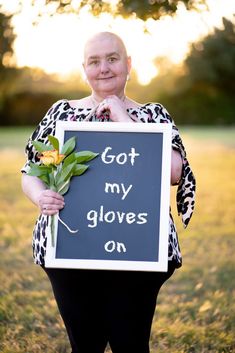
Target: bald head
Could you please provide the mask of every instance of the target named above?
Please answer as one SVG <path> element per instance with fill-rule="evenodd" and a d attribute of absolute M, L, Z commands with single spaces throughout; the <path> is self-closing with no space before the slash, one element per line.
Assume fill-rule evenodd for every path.
<path fill-rule="evenodd" d="M 84 59 L 85 61 L 90 47 L 98 43 L 102 46 L 102 42 L 104 42 L 108 40 L 112 42 L 113 42 L 114 45 L 117 44 L 121 52 L 124 57 L 127 57 L 127 51 L 123 41 L 119 36 L 111 32 L 99 32 L 88 39 L 85 45 L 84 50 Z"/>
<path fill-rule="evenodd" d="M 90 38 L 85 45 L 83 66 L 86 77 L 94 95 L 105 98 L 108 95 L 115 95 L 119 97 L 123 96 L 128 74 L 129 74 L 131 67 L 131 58 L 127 56 L 126 48 L 120 37 L 113 33 L 107 32 L 100 32 Z"/>

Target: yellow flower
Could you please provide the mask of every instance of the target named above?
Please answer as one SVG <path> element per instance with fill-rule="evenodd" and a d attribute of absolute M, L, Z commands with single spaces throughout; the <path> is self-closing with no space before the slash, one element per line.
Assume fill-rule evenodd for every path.
<path fill-rule="evenodd" d="M 65 157 L 65 155 L 63 154 L 59 154 L 58 150 L 48 150 L 50 151 L 45 151 L 41 153 L 43 154 L 39 157 L 41 161 L 44 165 L 48 166 L 52 164 L 53 165 L 59 165 Z"/>

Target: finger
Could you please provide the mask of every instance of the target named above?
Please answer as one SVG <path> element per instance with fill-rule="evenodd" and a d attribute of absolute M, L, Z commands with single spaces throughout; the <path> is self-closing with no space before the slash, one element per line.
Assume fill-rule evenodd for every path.
<path fill-rule="evenodd" d="M 59 193 L 49 189 L 47 189 L 43 191 L 41 195 L 42 195 L 42 197 L 46 196 L 48 197 L 52 197 L 59 200 L 64 200 L 63 196 L 59 194 Z"/>
<path fill-rule="evenodd" d="M 53 204 L 49 203 L 49 204 L 44 203 L 42 206 L 42 209 L 45 210 L 59 210 L 63 208 L 64 208 L 64 204 Z"/>
<path fill-rule="evenodd" d="M 63 205 L 64 203 L 64 199 L 59 199 L 52 197 L 42 197 L 44 198 L 40 199 L 40 205 L 45 205 L 49 204 L 48 205 L 52 204 L 57 205 Z"/>
<path fill-rule="evenodd" d="M 102 102 L 101 102 L 97 109 L 96 113 L 98 116 L 105 112 L 105 111 L 109 111 L 110 109 L 110 104 L 105 101 L 104 101 Z"/>
<path fill-rule="evenodd" d="M 40 210 L 43 214 L 44 213 L 48 211 L 56 211 L 56 212 L 64 208 L 65 204 L 63 203 L 56 204 L 54 203 L 44 203 L 46 202 L 39 204 Z"/>
<path fill-rule="evenodd" d="M 101 110 L 107 109 L 108 106 L 109 108 L 108 102 L 105 100 L 103 101 L 99 104 L 98 109 Z"/>
<path fill-rule="evenodd" d="M 60 200 L 55 199 L 50 197 L 45 197 L 39 201 L 39 208 L 40 206 L 41 210 L 48 209 L 58 209 L 58 210 L 63 208 L 65 204 L 65 202 Z"/>
<path fill-rule="evenodd" d="M 62 196 L 57 193 L 53 192 L 45 192 L 45 191 L 41 193 L 39 197 L 38 203 L 41 208 L 43 208 L 43 206 L 49 204 L 53 204 L 64 205 L 64 200 L 63 196 Z"/>
<path fill-rule="evenodd" d="M 48 204 L 50 205 L 45 205 L 42 207 L 41 208 L 41 213 L 45 214 L 46 215 L 52 215 L 57 213 L 62 209 L 63 209 L 64 206 L 54 205 Z"/>

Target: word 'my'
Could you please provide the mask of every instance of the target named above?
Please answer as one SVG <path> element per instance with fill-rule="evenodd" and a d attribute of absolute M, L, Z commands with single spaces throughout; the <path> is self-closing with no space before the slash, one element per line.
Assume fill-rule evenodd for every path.
<path fill-rule="evenodd" d="M 118 193 L 123 193 L 122 197 L 120 198 L 123 200 L 125 199 L 132 187 L 131 183 L 126 189 L 125 186 L 122 182 L 120 185 L 117 183 L 107 183 L 106 181 L 105 186 L 105 192 L 107 193 L 112 192 L 110 193 L 115 193 L 120 194 Z"/>

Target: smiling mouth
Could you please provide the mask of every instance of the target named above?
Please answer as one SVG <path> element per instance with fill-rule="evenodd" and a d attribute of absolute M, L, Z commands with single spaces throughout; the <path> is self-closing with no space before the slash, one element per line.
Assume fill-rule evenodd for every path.
<path fill-rule="evenodd" d="M 98 78 L 98 80 L 106 80 L 111 79 L 115 76 L 112 76 L 110 77 Z"/>

